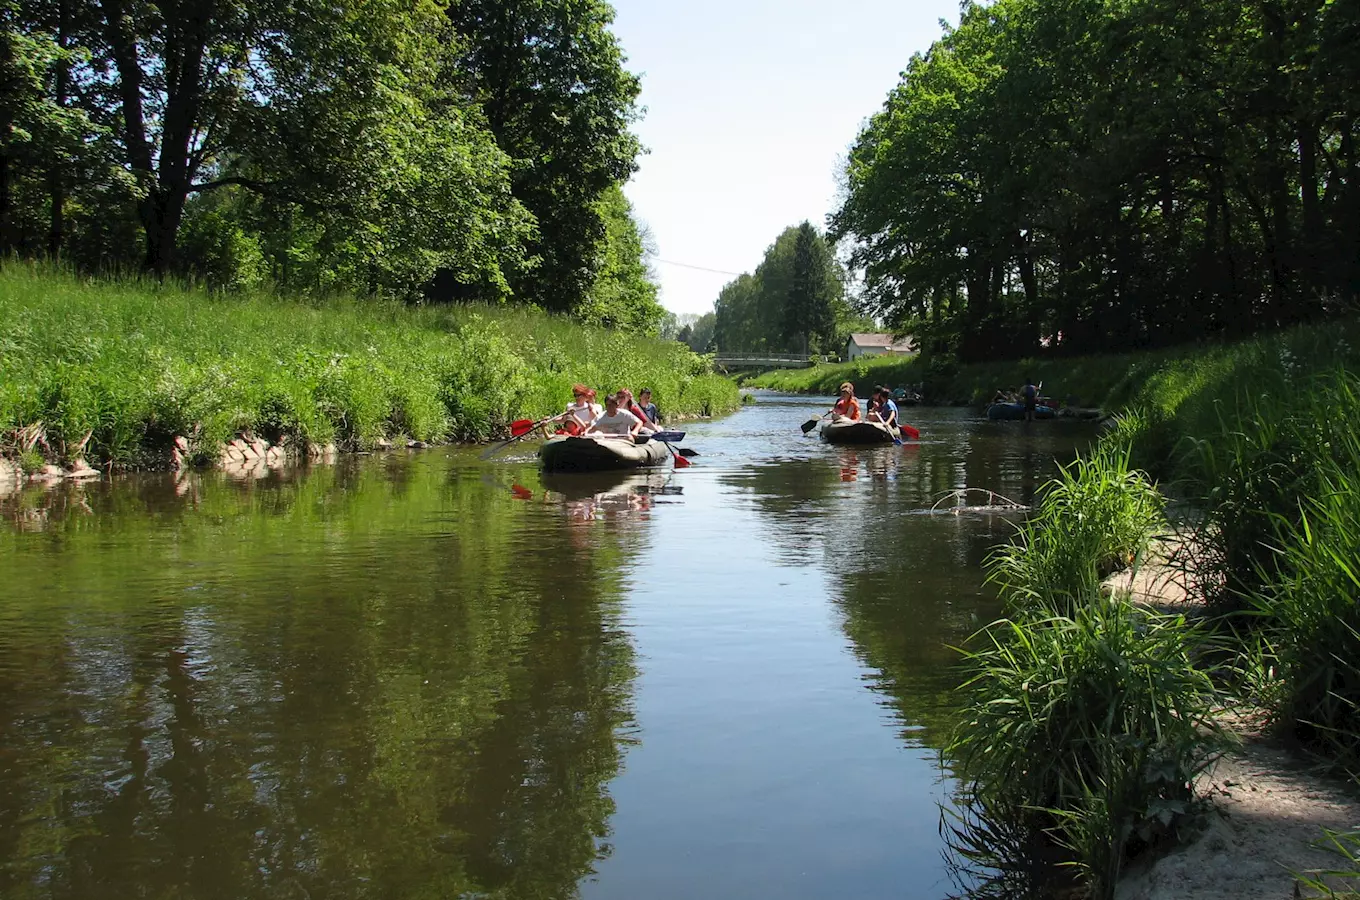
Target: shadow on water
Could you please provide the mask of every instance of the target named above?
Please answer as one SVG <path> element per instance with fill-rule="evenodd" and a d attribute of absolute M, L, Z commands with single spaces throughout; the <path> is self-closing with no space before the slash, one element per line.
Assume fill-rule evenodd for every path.
<path fill-rule="evenodd" d="M 0 895 L 7 897 L 568 897 L 609 851 L 609 791 L 631 733 L 635 653 L 618 620 L 619 585 L 600 560 L 636 552 L 605 528 L 581 543 L 555 514 L 536 515 L 451 455 L 356 462 L 235 483 L 217 475 L 136 478 L 7 498 L 0 547 L 6 590 L 0 601 Z"/>
<path fill-rule="evenodd" d="M 1073 870 L 1066 865 L 1071 856 L 1038 829 L 1015 821 L 1003 822 L 985 819 L 967 798 L 956 798 L 956 805 L 941 808 L 940 829 L 948 870 L 956 891 L 949 900 L 1076 900 L 1086 894 Z"/>

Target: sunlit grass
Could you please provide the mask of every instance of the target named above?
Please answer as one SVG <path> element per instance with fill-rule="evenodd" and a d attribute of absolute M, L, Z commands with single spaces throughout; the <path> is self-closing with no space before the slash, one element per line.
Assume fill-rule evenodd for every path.
<path fill-rule="evenodd" d="M 1115 444 L 1103 444 L 1087 455 L 1059 469 L 1059 475 L 1042 490 L 1033 515 L 1021 525 L 1014 543 L 999 548 L 990 559 L 988 579 L 997 584 L 1012 610 L 1068 615 L 1099 592 L 1101 581 L 1112 572 L 1131 564 L 1143 555 L 1154 533 L 1164 526 L 1163 497 L 1142 472 L 1130 468 L 1127 451 Z"/>
<path fill-rule="evenodd" d="M 582 326 L 559 317 L 514 307 L 414 307 L 341 298 L 303 302 L 265 294 L 220 296 L 181 286 L 136 280 L 94 281 L 10 262 L 0 272 L 0 433 L 41 421 L 52 446 L 73 446 L 89 435 L 88 451 L 94 458 L 124 461 L 181 433 L 207 448 L 244 429 L 268 436 L 289 435 L 303 442 L 367 448 L 383 437 L 402 436 L 428 441 L 486 438 L 514 417 L 537 418 L 562 408 L 577 380 L 607 392 L 623 386 L 650 387 L 664 414 L 722 413 L 740 402 L 735 384 L 710 373 L 705 361 L 680 344 Z"/>

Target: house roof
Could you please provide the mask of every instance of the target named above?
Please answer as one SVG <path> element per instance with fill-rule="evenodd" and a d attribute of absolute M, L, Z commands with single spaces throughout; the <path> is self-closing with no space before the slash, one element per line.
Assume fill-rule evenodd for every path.
<path fill-rule="evenodd" d="M 908 335 L 899 340 L 895 341 L 891 334 L 881 333 L 852 333 L 849 339 L 862 348 L 876 347 L 902 352 L 910 352 L 915 348 L 912 336 Z"/>

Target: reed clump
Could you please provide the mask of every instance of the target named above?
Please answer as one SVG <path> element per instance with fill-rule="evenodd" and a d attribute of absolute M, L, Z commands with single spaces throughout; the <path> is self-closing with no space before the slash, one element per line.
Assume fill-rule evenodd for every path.
<path fill-rule="evenodd" d="M 711 373 L 708 362 L 679 343 L 593 328 L 533 310 L 488 306 L 414 307 L 349 298 L 289 299 L 263 293 L 217 295 L 184 286 L 138 280 L 88 281 L 56 270 L 11 262 L 0 270 L 0 435 L 40 423 L 50 448 L 80 445 L 91 460 L 134 463 L 165 448 L 175 434 L 189 437 L 207 453 L 237 432 L 250 431 L 271 441 L 286 435 L 296 443 L 364 449 L 398 436 L 427 442 L 486 439 L 517 417 L 537 418 L 561 409 L 576 381 L 604 389 L 648 386 L 665 414 L 720 414 L 740 405 L 736 384 Z"/>
<path fill-rule="evenodd" d="M 1180 616 L 1167 616 L 1136 608 L 1124 597 L 1104 593 L 1100 582 L 1112 569 L 1136 563 L 1163 522 L 1161 496 L 1144 474 L 1129 467 L 1127 448 L 1111 442 L 1066 468 L 1042 492 L 1033 516 L 1021 526 L 1015 542 L 992 556 L 988 576 L 999 586 L 1007 616 L 982 630 L 965 659 L 970 672 L 968 712 L 946 751 L 964 783 L 964 791 L 991 821 L 1022 821 L 1068 849 L 1096 896 L 1111 896 L 1121 866 L 1130 852 L 1168 837 L 1192 806 L 1192 780 L 1217 747 L 1213 681 L 1195 661 L 1200 634 Z"/>
<path fill-rule="evenodd" d="M 1122 862 L 1142 846 L 1171 834 L 1193 801 L 1192 779 L 1221 743 L 1214 709 L 1244 702 L 1266 707 L 1287 730 L 1352 773 L 1360 770 L 1360 428 L 1360 381 L 1351 325 L 1327 330 L 1304 328 L 1165 362 L 1129 393 L 1129 405 L 1088 455 L 1060 471 L 1013 542 L 992 555 L 988 570 L 1006 605 L 1006 617 L 981 632 L 966 660 L 972 671 L 970 712 L 948 751 L 985 818 L 1026 822 L 1069 850 L 1096 896 L 1110 896 Z M 1200 602 L 1194 621 L 1141 609 L 1101 588 L 1112 568 L 1139 564 L 1153 535 L 1168 529 L 1185 537 L 1181 559 Z M 1178 520 L 1166 522 L 1167 503 L 1147 470 L 1155 472 L 1177 503 Z"/>
<path fill-rule="evenodd" d="M 1127 448 L 1106 442 L 1067 466 L 1059 466 L 1059 475 L 1048 484 L 1032 516 L 1020 529 L 1015 542 L 996 550 L 989 563 L 989 579 L 1000 586 L 1012 609 L 1071 615 L 1099 592 L 1101 582 L 1112 572 L 1129 566 L 1145 551 L 1151 535 L 1165 524 L 1163 516 L 1164 497 L 1143 473 L 1130 467 Z"/>

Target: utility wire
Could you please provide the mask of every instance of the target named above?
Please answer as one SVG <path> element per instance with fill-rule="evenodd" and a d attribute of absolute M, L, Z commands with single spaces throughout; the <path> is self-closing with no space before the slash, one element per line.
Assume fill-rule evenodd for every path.
<path fill-rule="evenodd" d="M 689 264 L 652 257 L 652 261 L 661 263 L 690 269 L 736 277 L 746 273 L 740 273 Z"/>

